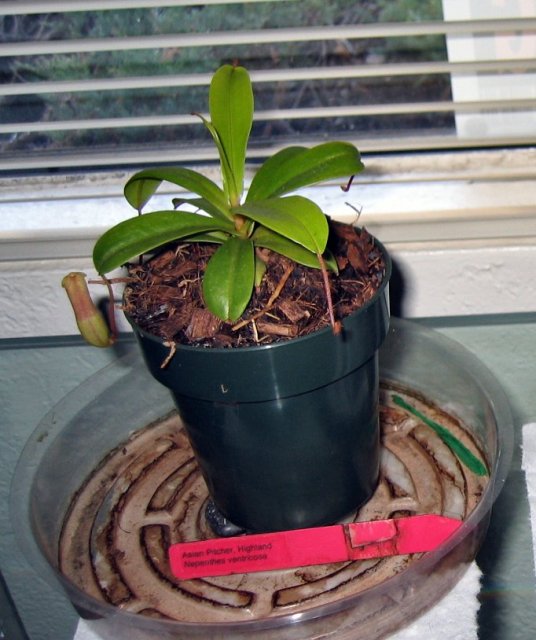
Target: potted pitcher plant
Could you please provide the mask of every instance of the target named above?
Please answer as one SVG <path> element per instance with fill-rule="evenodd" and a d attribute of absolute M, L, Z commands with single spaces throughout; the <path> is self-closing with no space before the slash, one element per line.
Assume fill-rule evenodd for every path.
<path fill-rule="evenodd" d="M 223 65 L 212 78 L 209 97 L 209 117 L 199 116 L 212 137 L 220 158 L 221 181 L 217 183 L 188 167 L 158 167 L 141 170 L 129 179 L 123 193 L 137 215 L 112 227 L 97 240 L 93 254 L 94 264 L 104 283 L 110 285 L 109 273 L 128 263 L 123 307 L 152 375 L 171 391 L 204 478 L 219 521 L 247 531 L 265 531 L 314 526 L 338 521 L 366 501 L 375 489 L 379 473 L 378 352 L 389 325 L 388 290 L 391 262 L 383 246 L 363 229 L 331 221 L 314 201 L 296 193 L 300 188 L 327 180 L 344 179 L 346 184 L 364 168 L 357 148 L 345 142 L 328 142 L 309 148 L 293 146 L 279 150 L 259 167 L 246 190 L 244 184 L 246 154 L 254 113 L 253 89 L 248 72 L 240 66 Z M 63 278 L 82 333 L 93 345 L 106 346 L 114 340 L 90 299 L 84 274 L 72 273 Z M 145 211 L 162 182 L 175 184 L 190 196 L 176 196 L 169 210 Z"/>

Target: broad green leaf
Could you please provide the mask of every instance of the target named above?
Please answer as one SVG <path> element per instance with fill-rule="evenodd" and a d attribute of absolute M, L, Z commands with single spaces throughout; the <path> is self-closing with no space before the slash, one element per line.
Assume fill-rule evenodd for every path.
<path fill-rule="evenodd" d="M 172 203 L 175 209 L 177 210 L 184 205 L 188 205 L 194 207 L 195 209 L 203 211 L 216 218 L 220 218 L 224 220 L 233 219 L 226 215 L 224 216 L 220 210 L 210 201 L 205 198 L 173 198 Z"/>
<path fill-rule="evenodd" d="M 210 232 L 204 233 L 188 236 L 188 243 L 200 242 L 213 243 L 218 244 L 222 244 L 228 240 L 230 234 L 226 232 L 218 231 L 214 231 Z"/>
<path fill-rule="evenodd" d="M 228 189 L 230 202 L 235 206 L 239 203 L 242 193 L 245 161 L 247 146 L 252 124 L 254 106 L 253 93 L 249 73 L 241 66 L 223 65 L 216 71 L 211 82 L 209 97 L 209 106 L 211 123 L 217 132 L 225 156 L 226 164 L 230 169 Z"/>
<path fill-rule="evenodd" d="M 232 223 L 192 213 L 171 211 L 159 211 L 138 216 L 119 223 L 110 229 L 101 236 L 95 245 L 93 253 L 93 260 L 98 273 L 105 274 L 124 264 L 133 258 L 169 242 L 192 235 L 215 230 L 226 231 L 232 234 L 235 230 Z"/>
<path fill-rule="evenodd" d="M 170 182 L 198 195 L 210 202 L 219 212 L 221 217 L 232 218 L 225 195 L 221 188 L 212 181 L 196 171 L 180 167 L 160 167 L 140 171 L 130 178 L 126 184 L 124 190 L 125 197 L 131 206 L 140 211 L 150 199 L 163 181 Z"/>
<path fill-rule="evenodd" d="M 267 159 L 254 176 L 247 195 L 247 201 L 276 197 L 325 180 L 340 178 L 347 178 L 363 170 L 364 166 L 361 160 L 359 152 L 355 146 L 344 142 L 327 142 L 311 148 L 297 147 L 286 148 Z"/>
<path fill-rule="evenodd" d="M 303 265 L 314 268 L 319 268 L 319 262 L 316 253 L 305 249 L 304 247 L 265 227 L 259 226 L 252 235 L 252 239 L 255 245 L 269 249 L 285 256 Z"/>
<path fill-rule="evenodd" d="M 275 198 L 267 200 L 248 202 L 234 210 L 237 214 L 245 216 L 298 244 L 316 254 L 323 254 L 325 250 L 329 233 L 327 218 L 320 208 L 312 201 L 301 196 L 291 196 L 284 198 Z"/>
<path fill-rule="evenodd" d="M 255 267 L 254 246 L 252 240 L 236 237 L 232 237 L 219 248 L 209 261 L 203 279 L 203 294 L 206 306 L 213 314 L 223 320 L 235 321 L 240 317 L 247 306 L 252 294 L 255 277 Z"/>
<path fill-rule="evenodd" d="M 252 235 L 252 239 L 255 245 L 269 249 L 285 256 L 298 263 L 308 267 L 320 269 L 320 265 L 317 254 L 306 249 L 300 245 L 270 230 L 265 227 L 259 226 Z M 324 253 L 324 259 L 328 268 L 335 273 L 339 272 L 336 260 L 331 251 L 327 250 Z"/>
<path fill-rule="evenodd" d="M 282 180 L 286 180 L 287 175 L 285 172 L 287 167 L 290 167 L 289 171 L 293 171 L 296 164 L 301 156 L 307 151 L 307 147 L 295 146 L 284 148 L 267 158 L 255 173 L 247 193 L 246 202 L 256 200 L 265 199 L 279 195 L 280 184 Z"/>

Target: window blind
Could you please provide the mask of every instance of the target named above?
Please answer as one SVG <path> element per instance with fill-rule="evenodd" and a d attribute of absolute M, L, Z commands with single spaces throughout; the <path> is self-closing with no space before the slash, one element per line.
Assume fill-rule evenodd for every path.
<path fill-rule="evenodd" d="M 0 3 L 2 42 L 0 49 L 0 171 L 18 171 L 137 165 L 155 162 L 206 162 L 216 157 L 199 119 L 192 112 L 205 112 L 211 74 L 221 63 L 237 61 L 249 68 L 255 87 L 256 113 L 249 158 L 260 158 L 289 143 L 312 144 L 328 139 L 345 139 L 356 143 L 363 152 L 380 152 L 527 145 L 536 143 L 536 15 L 479 19 L 443 19 L 443 3 L 388 0 L 364 3 L 283 0 L 239 2 L 209 1 L 197 2 L 134 0 L 72 0 L 68 2 L 37 0 Z M 516 46 L 507 46 L 513 37 Z"/>

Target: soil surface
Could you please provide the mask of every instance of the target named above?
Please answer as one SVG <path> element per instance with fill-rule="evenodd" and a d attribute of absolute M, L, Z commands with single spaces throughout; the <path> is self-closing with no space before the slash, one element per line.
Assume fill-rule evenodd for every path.
<path fill-rule="evenodd" d="M 210 313 L 204 306 L 201 286 L 203 273 L 207 262 L 218 246 L 213 244 L 196 243 L 192 244 L 175 244 L 141 265 L 131 266 L 129 273 L 129 281 L 125 291 L 125 310 L 141 328 L 170 342 L 218 347 L 234 347 L 271 343 L 308 334 L 330 324 L 327 300 L 321 270 L 299 265 L 276 253 L 266 250 L 257 250 L 257 254 L 266 264 L 266 272 L 260 287 L 256 288 L 242 319 L 235 323 L 223 322 Z M 384 256 L 367 230 L 332 222 L 328 246 L 337 259 L 339 274 L 331 272 L 329 277 L 335 318 L 338 322 L 368 301 L 379 288 L 385 276 Z"/>

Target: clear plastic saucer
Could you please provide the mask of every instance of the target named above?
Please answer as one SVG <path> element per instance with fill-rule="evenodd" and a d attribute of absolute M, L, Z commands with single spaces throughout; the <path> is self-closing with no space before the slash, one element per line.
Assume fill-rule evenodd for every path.
<path fill-rule="evenodd" d="M 367 580 L 375 570 L 377 579 L 360 585 L 348 578 L 356 568 L 345 565 L 302 570 L 298 590 L 295 576 L 284 572 L 192 581 L 187 585 L 174 584 L 158 551 L 165 546 L 150 511 L 156 513 L 166 489 L 171 504 L 175 484 L 162 482 L 178 473 L 172 465 L 167 476 L 158 470 L 159 500 L 153 494 L 143 515 L 148 517 L 139 563 L 147 566 L 142 578 L 128 577 L 129 567 L 122 550 L 108 553 L 108 563 L 94 557 L 84 582 L 82 563 L 69 579 L 60 569 L 65 560 L 59 541 L 70 543 L 71 551 L 88 544 L 96 549 L 107 536 L 127 534 L 137 517 L 121 521 L 117 504 L 127 513 L 128 499 L 116 468 L 105 471 L 105 462 L 113 458 L 134 482 L 150 483 L 149 465 L 134 453 L 127 467 L 120 460 L 129 456 L 131 443 L 145 430 L 155 429 L 154 447 L 171 448 L 183 455 L 181 465 L 181 495 L 195 535 L 203 535 L 204 525 L 201 515 L 207 492 L 197 474 L 185 439 L 174 434 L 181 432 L 169 393 L 149 377 L 136 350 L 98 373 L 61 401 L 42 421 L 25 448 L 14 477 L 11 498 L 12 515 L 21 543 L 32 563 L 57 588 L 60 584 L 78 611 L 105 638 L 143 640 L 155 638 L 206 639 L 240 638 L 310 640 L 320 639 L 381 638 L 407 624 L 436 603 L 457 583 L 475 556 L 485 536 L 492 506 L 507 476 L 512 452 L 512 419 L 506 397 L 489 371 L 472 355 L 456 343 L 417 324 L 394 319 L 379 358 L 384 394 L 409 389 L 411 398 L 426 403 L 467 432 L 467 438 L 486 461 L 490 472 L 483 485 L 474 484 L 466 470 L 460 470 L 461 484 L 474 486 L 463 524 L 452 537 L 432 552 L 359 568 Z M 172 597 L 176 593 L 177 621 L 159 609 L 157 579 L 165 584 L 169 608 L 175 606 Z M 85 494 L 87 498 L 74 518 L 73 496 Z M 374 499 L 364 509 L 361 517 L 378 517 Z M 95 516 L 90 527 L 82 528 L 83 514 L 93 510 Z M 411 502 L 400 500 L 398 510 L 403 510 Z M 325 595 L 318 587 L 323 580 Z M 142 605 L 138 592 L 145 593 Z M 135 469 L 145 470 L 135 477 Z M 405 439 L 397 434 L 399 445 Z"/>

